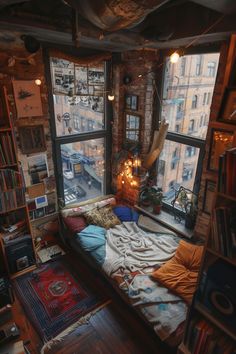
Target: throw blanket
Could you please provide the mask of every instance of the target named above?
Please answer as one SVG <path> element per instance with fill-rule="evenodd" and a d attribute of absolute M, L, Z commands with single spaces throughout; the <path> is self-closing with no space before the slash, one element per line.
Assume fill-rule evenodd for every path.
<path fill-rule="evenodd" d="M 153 281 L 150 276 L 143 274 L 135 276 L 129 287 L 128 294 L 133 306 L 138 306 L 148 321 L 154 324 L 154 329 L 161 339 L 164 340 L 170 336 L 186 318 L 187 311 L 187 307 L 183 300 L 177 296 L 173 294 L 166 288 Z"/>
<path fill-rule="evenodd" d="M 107 240 L 106 245 L 106 258 L 102 268 L 109 276 L 120 268 L 127 269 L 133 272 L 133 271 L 140 270 L 146 267 L 160 265 L 164 263 L 174 256 L 179 240 L 177 236 L 166 234 L 158 234 L 146 232 L 139 228 L 135 222 L 124 222 L 124 223 L 108 230 L 106 237 Z"/>

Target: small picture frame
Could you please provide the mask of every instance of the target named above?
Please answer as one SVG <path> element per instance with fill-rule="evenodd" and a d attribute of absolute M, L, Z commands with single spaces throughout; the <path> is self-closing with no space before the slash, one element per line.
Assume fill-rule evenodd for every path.
<path fill-rule="evenodd" d="M 225 91 L 224 94 L 220 110 L 219 112 L 218 121 L 221 121 L 227 123 L 236 125 L 236 87 L 232 88 L 228 87 Z"/>
<path fill-rule="evenodd" d="M 231 148 L 235 139 L 234 135 L 234 131 L 232 131 L 217 129 L 213 128 L 211 134 L 211 138 L 209 155 L 208 164 L 208 170 L 217 172 L 219 167 L 219 161 L 220 155 L 222 155 L 225 151 L 226 150 Z"/>
<path fill-rule="evenodd" d="M 214 201 L 216 189 L 216 182 L 211 180 L 209 180 L 207 179 L 205 183 L 205 187 L 203 205 L 203 212 L 210 215 L 214 204 Z"/>
<path fill-rule="evenodd" d="M 125 116 L 125 140 L 138 142 L 139 141 L 140 131 L 140 125 L 141 117 L 137 115 L 133 114 L 126 113 Z"/>
<path fill-rule="evenodd" d="M 18 128 L 21 149 L 23 154 L 29 154 L 39 152 L 46 151 L 46 143 L 43 125 L 37 125 L 33 126 L 23 126 Z"/>
<path fill-rule="evenodd" d="M 125 109 L 128 110 L 137 111 L 138 109 L 138 96 L 136 95 L 126 95 L 125 98 Z"/>

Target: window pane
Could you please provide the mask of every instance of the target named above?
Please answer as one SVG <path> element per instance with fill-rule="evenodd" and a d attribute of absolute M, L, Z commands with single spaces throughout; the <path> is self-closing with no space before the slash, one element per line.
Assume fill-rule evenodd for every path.
<path fill-rule="evenodd" d="M 96 131 L 105 129 L 104 122 L 104 65 L 100 64 L 96 66 L 90 67 L 86 65 L 78 65 L 62 59 L 55 58 L 51 58 L 52 86 L 53 92 L 56 129 L 56 136 L 62 136 L 76 134 L 92 131 Z"/>
<path fill-rule="evenodd" d="M 215 82 L 219 58 L 219 53 L 208 53 L 210 54 L 196 55 L 187 55 L 183 57 L 176 64 L 171 64 L 168 58 L 165 73 L 162 107 L 162 118 L 165 118 L 169 123 L 169 131 L 193 136 L 204 139 L 206 138 L 207 128 L 209 120 L 210 109 Z M 189 129 L 190 121 L 194 121 L 194 129 Z M 184 64 L 184 77 L 183 74 L 183 62 Z M 177 122 L 178 127 L 175 126 Z"/>
<path fill-rule="evenodd" d="M 104 141 L 103 137 L 98 139 L 94 139 L 65 144 L 61 145 L 61 156 L 63 172 L 63 178 L 65 202 L 67 204 L 78 202 L 99 196 L 104 194 L 104 182 L 105 178 L 104 171 Z"/>
<path fill-rule="evenodd" d="M 157 178 L 157 186 L 162 188 L 164 193 L 166 197 L 165 202 L 170 203 L 174 198 L 174 189 L 178 190 L 180 186 L 193 190 L 194 183 L 196 172 L 199 154 L 199 148 L 194 147 L 179 143 L 174 142 L 169 140 L 165 140 L 164 147 L 159 160 Z"/>

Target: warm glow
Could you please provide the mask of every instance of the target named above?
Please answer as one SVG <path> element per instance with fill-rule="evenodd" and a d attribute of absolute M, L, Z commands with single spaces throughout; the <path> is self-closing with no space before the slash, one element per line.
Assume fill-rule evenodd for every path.
<path fill-rule="evenodd" d="M 35 82 L 36 85 L 40 86 L 42 82 L 40 79 L 36 79 Z"/>
<path fill-rule="evenodd" d="M 178 52 L 175 52 L 171 54 L 170 58 L 170 62 L 173 63 L 177 63 L 179 59 L 180 56 Z"/>
<path fill-rule="evenodd" d="M 112 93 L 111 96 L 109 93 L 108 98 L 108 100 L 111 101 L 113 101 L 115 97 Z"/>

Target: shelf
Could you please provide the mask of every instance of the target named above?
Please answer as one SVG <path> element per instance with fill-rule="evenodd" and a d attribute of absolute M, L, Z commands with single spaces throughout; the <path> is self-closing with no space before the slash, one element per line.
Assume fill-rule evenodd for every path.
<path fill-rule="evenodd" d="M 11 212 L 25 208 L 26 208 L 26 204 L 23 205 L 12 209 L 10 209 L 6 211 L 2 211 L 1 210 L 0 215 L 3 215 Z"/>
<path fill-rule="evenodd" d="M 10 276 L 11 280 L 12 279 L 18 278 L 17 277 L 25 274 L 36 269 L 38 267 L 35 265 L 37 264 L 33 265 L 24 269 L 23 270 L 18 272 L 11 275 Z"/>
<path fill-rule="evenodd" d="M 13 167 L 17 167 L 18 165 L 19 164 L 16 163 L 12 164 L 0 165 L 0 169 L 4 169 Z"/>
<path fill-rule="evenodd" d="M 195 309 L 200 313 L 212 323 L 221 330 L 234 340 L 236 340 L 236 332 L 234 332 L 228 327 L 224 325 L 215 317 L 209 311 L 205 306 L 200 303 L 196 301 L 194 305 Z"/>
<path fill-rule="evenodd" d="M 58 215 L 58 212 L 53 212 L 55 213 L 48 214 L 43 216 L 39 218 L 30 219 L 30 222 L 35 222 L 40 221 L 44 219 Z"/>
<path fill-rule="evenodd" d="M 9 127 L 7 128 L 0 128 L 0 133 L 6 132 L 10 132 L 13 130 Z"/>
<path fill-rule="evenodd" d="M 227 194 L 221 192 L 217 192 L 217 195 L 224 198 L 229 199 L 235 202 L 236 202 L 236 197 L 231 196 Z"/>
<path fill-rule="evenodd" d="M 139 211 L 165 226 L 167 228 L 186 238 L 191 239 L 193 236 L 193 230 L 188 230 L 190 229 L 185 228 L 184 224 L 180 222 L 177 222 L 174 218 L 174 216 L 162 209 L 160 214 L 154 214 L 151 207 L 143 207 L 136 205 L 135 204 L 135 208 Z"/>
<path fill-rule="evenodd" d="M 235 260 L 232 258 L 231 258 L 224 256 L 216 251 L 208 247 L 205 249 L 210 253 L 216 256 L 217 257 L 218 257 L 235 266 L 236 266 L 236 260 Z"/>

